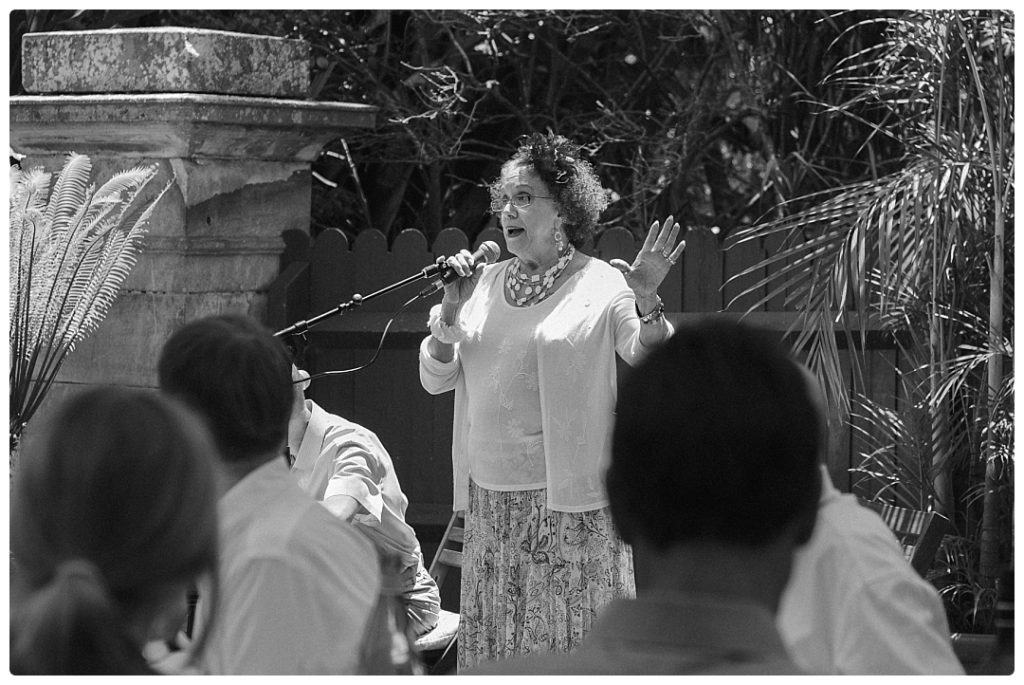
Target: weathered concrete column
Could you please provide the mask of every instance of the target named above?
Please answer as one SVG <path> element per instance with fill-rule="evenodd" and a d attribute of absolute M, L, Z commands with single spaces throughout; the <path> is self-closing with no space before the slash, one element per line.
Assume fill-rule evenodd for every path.
<path fill-rule="evenodd" d="M 34 95 L 10 99 L 11 146 L 26 157 L 22 165 L 58 172 L 68 151 L 90 155 L 98 179 L 139 164 L 159 164 L 160 174 L 150 187 L 154 195 L 169 181 L 171 185 L 154 214 L 142 255 L 105 321 L 69 358 L 46 404 L 51 405 L 76 387 L 108 383 L 155 388 L 155 365 L 162 342 L 181 323 L 204 315 L 225 312 L 263 313 L 267 289 L 278 272 L 284 229 L 310 230 L 311 162 L 328 141 L 373 124 L 375 109 L 366 105 L 304 101 L 309 85 L 309 49 L 303 41 L 197 29 L 168 28 L 27 34 L 22 45 L 24 84 Z"/>

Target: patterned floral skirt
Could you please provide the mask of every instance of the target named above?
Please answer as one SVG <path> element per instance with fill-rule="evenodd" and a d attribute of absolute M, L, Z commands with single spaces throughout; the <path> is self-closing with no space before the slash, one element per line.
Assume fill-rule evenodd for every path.
<path fill-rule="evenodd" d="M 591 627 L 600 609 L 614 598 L 635 596 L 632 551 L 615 533 L 608 508 L 576 513 L 549 511 L 546 507 L 546 489 L 506 492 L 486 490 L 471 482 L 466 520 L 458 644 L 458 669 L 462 671 L 483 662 L 532 653 L 567 652 L 578 644 Z"/>

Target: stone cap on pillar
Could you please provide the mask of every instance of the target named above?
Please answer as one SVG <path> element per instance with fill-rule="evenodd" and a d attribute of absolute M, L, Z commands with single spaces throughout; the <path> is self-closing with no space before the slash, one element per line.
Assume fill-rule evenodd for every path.
<path fill-rule="evenodd" d="M 23 79 L 29 91 L 47 94 L 12 97 L 9 101 L 10 146 L 25 155 L 54 155 L 71 150 L 85 154 L 129 158 L 206 158 L 311 162 L 330 140 L 351 134 L 353 129 L 373 127 L 377 108 L 364 104 L 304 100 L 309 88 L 309 46 L 306 41 L 212 30 L 171 27 L 25 34 L 22 45 Z"/>
<path fill-rule="evenodd" d="M 301 40 L 195 28 L 164 27 L 154 28 L 65 31 L 25 34 L 22 39 L 22 81 L 27 92 L 43 94 L 108 93 L 208 93 L 291 98 L 303 98 L 308 96 L 310 67 L 309 44 Z"/>
<path fill-rule="evenodd" d="M 9 99 L 10 146 L 21 154 L 51 154 L 71 150 L 85 154 L 112 154 L 128 158 L 214 158 L 313 161 L 328 141 L 353 133 L 353 129 L 373 127 L 377 108 L 362 104 L 217 95 L 162 93 L 131 95 L 22 96 Z"/>

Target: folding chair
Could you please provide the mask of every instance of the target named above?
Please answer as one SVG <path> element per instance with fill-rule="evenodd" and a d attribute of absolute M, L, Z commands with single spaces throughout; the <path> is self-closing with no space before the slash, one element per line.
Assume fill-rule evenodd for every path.
<path fill-rule="evenodd" d="M 924 578 L 931 568 L 944 535 L 953 529 L 950 521 L 941 514 L 910 509 L 882 502 L 861 502 L 876 511 L 896 536 L 909 563 Z"/>
<path fill-rule="evenodd" d="M 415 644 L 428 668 L 429 674 L 446 674 L 454 671 L 457 652 L 457 639 L 460 617 L 458 613 L 448 611 L 442 608 L 437 626 L 417 639 Z M 464 511 L 455 511 L 451 518 L 428 569 L 440 590 L 451 568 L 461 570 L 463 557 L 462 547 L 464 540 Z"/>

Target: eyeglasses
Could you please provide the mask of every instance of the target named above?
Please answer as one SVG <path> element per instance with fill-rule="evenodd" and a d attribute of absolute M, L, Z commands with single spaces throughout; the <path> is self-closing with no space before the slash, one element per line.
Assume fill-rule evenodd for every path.
<path fill-rule="evenodd" d="M 550 196 L 538 196 L 525 192 L 518 192 L 510 198 L 493 199 L 490 204 L 491 211 L 495 213 L 501 213 L 509 202 L 516 208 L 524 208 L 530 206 L 533 199 L 537 198 L 542 199 L 554 199 Z"/>

